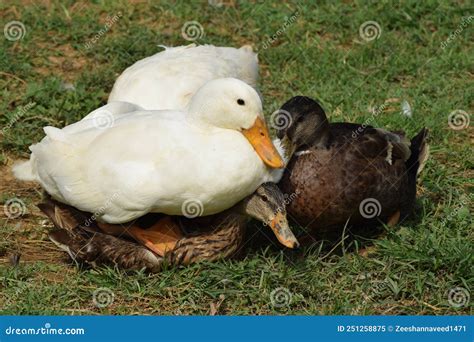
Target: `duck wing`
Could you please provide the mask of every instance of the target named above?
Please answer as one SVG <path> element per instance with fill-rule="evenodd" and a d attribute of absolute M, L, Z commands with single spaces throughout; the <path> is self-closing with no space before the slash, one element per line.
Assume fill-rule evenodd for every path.
<path fill-rule="evenodd" d="M 98 135 L 101 131 L 96 128 L 106 128 L 112 126 L 115 121 L 131 112 L 141 111 L 143 108 L 137 105 L 125 102 L 121 102 L 117 101 L 103 106 L 93 111 L 76 123 L 67 126 L 62 129 L 63 134 L 73 134 L 88 131 L 96 131 Z M 35 181 L 39 182 L 38 173 L 35 163 L 36 156 L 32 153 L 29 160 L 20 162 L 15 164 L 12 169 L 15 177 L 20 180 L 29 181 Z M 95 138 L 91 134 L 90 139 Z"/>
<path fill-rule="evenodd" d="M 113 265 L 126 270 L 139 270 L 143 269 L 153 272 L 159 271 L 163 263 L 163 259 L 141 245 L 109 235 L 97 232 L 92 234 L 78 227 L 69 231 L 62 229 L 55 229 L 49 233 L 49 239 L 61 249 L 68 253 L 73 260 L 79 263 L 84 263 L 94 267 L 102 265 Z"/>
<path fill-rule="evenodd" d="M 410 147 L 411 143 L 406 137 L 404 131 L 390 131 L 362 124 L 352 123 L 331 123 L 330 128 L 331 136 L 330 145 L 339 148 L 347 144 L 356 144 L 359 155 L 369 158 L 374 158 L 384 154 L 388 163 L 391 164 L 394 160 L 399 159 L 408 160 L 411 153 Z"/>
<path fill-rule="evenodd" d="M 57 202 L 47 197 L 44 201 L 38 204 L 38 208 L 49 218 L 58 229 L 66 230 L 70 231 L 79 226 L 84 224 L 90 217 L 91 215 L 76 209 L 70 206 Z"/>
<path fill-rule="evenodd" d="M 91 214 L 80 211 L 70 206 L 55 201 L 50 199 L 47 199 L 37 206 L 42 210 L 53 223 L 56 228 L 49 233 L 50 240 L 54 243 L 62 250 L 68 253 L 72 260 L 79 263 L 84 263 L 94 267 L 101 265 L 115 265 L 122 269 L 133 270 L 138 270 L 143 269 L 153 272 L 157 271 L 162 267 L 163 259 L 141 245 L 119 238 L 109 235 L 101 233 L 94 220 L 91 220 Z"/>

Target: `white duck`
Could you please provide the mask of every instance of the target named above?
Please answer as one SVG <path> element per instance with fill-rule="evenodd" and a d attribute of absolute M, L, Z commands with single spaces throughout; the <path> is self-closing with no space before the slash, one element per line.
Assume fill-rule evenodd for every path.
<path fill-rule="evenodd" d="M 173 47 L 165 47 L 166 50 L 137 62 L 125 70 L 117 79 L 108 100 L 108 104 L 86 116 L 83 120 L 89 119 L 100 111 L 106 111 L 112 115 L 118 115 L 124 111 L 121 107 L 127 107 L 133 104 L 140 108 L 161 110 L 153 112 L 162 115 L 166 112 L 161 109 L 171 109 L 185 112 L 191 98 L 197 91 L 201 87 L 210 80 L 226 77 L 233 77 L 244 81 L 257 90 L 258 72 L 258 58 L 250 45 L 245 45 L 238 49 L 229 47 L 217 47 L 210 45 L 195 46 L 197 44 L 191 44 L 187 46 Z M 287 153 L 281 143 L 280 139 L 276 138 L 273 142 L 286 165 L 287 160 L 286 155 Z M 272 181 L 276 183 L 280 180 L 283 174 L 283 169 L 273 170 Z"/>
<path fill-rule="evenodd" d="M 150 110 L 169 109 L 183 110 L 187 108 L 190 100 L 197 90 L 206 83 L 214 79 L 231 77 L 239 79 L 256 88 L 258 77 L 258 61 L 257 56 L 247 44 L 238 49 L 227 47 L 217 47 L 210 45 L 197 46 L 192 44 L 187 46 L 175 47 L 165 47 L 165 50 L 154 55 L 141 60 L 129 67 L 119 76 L 114 85 L 108 100 L 109 103 L 113 101 L 122 101 L 129 102 Z"/>
<path fill-rule="evenodd" d="M 112 124 L 101 125 L 100 108 L 81 121 L 61 129 L 45 127 L 46 136 L 41 142 L 30 147 L 32 154 L 29 162 L 17 167 L 15 173 L 18 178 L 37 180 L 54 199 L 88 212 L 94 212 L 97 220 L 109 223 L 120 223 L 129 221 L 150 212 L 159 212 L 172 215 L 183 215 L 183 207 L 188 203 L 198 203 L 200 215 L 209 215 L 225 210 L 253 192 L 262 182 L 273 181 L 272 168 L 282 168 L 284 163 L 272 144 L 263 118 L 261 101 L 256 91 L 244 82 L 231 78 L 212 80 L 198 90 L 192 99 L 187 112 L 171 111 L 145 111 L 134 105 L 121 103 L 106 105 L 118 107 L 112 118 Z"/>

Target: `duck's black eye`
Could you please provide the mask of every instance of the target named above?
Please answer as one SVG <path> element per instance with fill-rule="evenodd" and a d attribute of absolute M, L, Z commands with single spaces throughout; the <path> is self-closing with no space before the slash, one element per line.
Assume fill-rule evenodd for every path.
<path fill-rule="evenodd" d="M 265 195 L 263 195 L 261 196 L 263 201 L 266 202 L 268 201 L 268 197 Z"/>
<path fill-rule="evenodd" d="M 241 105 L 245 105 L 245 101 L 244 100 L 239 98 L 237 101 L 238 104 Z"/>

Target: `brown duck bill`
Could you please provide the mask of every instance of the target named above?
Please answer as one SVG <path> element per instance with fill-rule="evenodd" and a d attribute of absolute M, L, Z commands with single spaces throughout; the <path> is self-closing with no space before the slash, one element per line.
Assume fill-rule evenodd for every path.
<path fill-rule="evenodd" d="M 270 226 L 273 232 L 281 244 L 291 249 L 298 248 L 300 244 L 289 227 L 289 225 L 285 215 L 281 212 L 277 212 L 275 216 L 269 223 Z"/>
<path fill-rule="evenodd" d="M 262 161 L 267 165 L 272 168 L 280 168 L 284 167 L 284 162 L 277 150 L 271 141 L 269 133 L 264 120 L 258 117 L 250 128 L 242 130 L 242 133 L 253 147 L 256 152 Z"/>

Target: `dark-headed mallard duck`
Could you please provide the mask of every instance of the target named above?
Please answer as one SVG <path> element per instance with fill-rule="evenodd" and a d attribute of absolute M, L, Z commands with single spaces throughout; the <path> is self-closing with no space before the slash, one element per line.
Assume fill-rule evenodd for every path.
<path fill-rule="evenodd" d="M 40 209 L 51 219 L 56 228 L 50 234 L 50 239 L 59 247 L 68 253 L 73 260 L 95 266 L 104 264 L 115 265 L 122 269 L 145 269 L 152 272 L 159 271 L 164 263 L 175 265 L 185 265 L 205 260 L 210 261 L 230 257 L 236 253 L 241 247 L 247 221 L 249 216 L 266 223 L 281 232 L 280 236 L 286 236 L 288 240 L 294 241 L 293 247 L 298 247 L 298 242 L 289 228 L 286 218 L 285 201 L 282 193 L 274 183 L 264 183 L 254 193 L 229 210 L 207 217 L 192 219 L 177 216 L 161 218 L 154 214 L 147 215 L 129 227 L 144 230 L 153 230 L 153 225 L 159 220 L 169 220 L 170 230 L 174 232 L 177 226 L 182 234 L 173 244 L 173 248 L 165 252 L 163 256 L 153 252 L 148 248 L 138 243 L 127 239 L 123 236 L 126 231 L 121 225 L 107 225 L 108 232 L 119 236 L 115 236 L 104 233 L 99 224 L 91 219 L 91 215 L 64 204 L 51 200 L 47 200 L 39 205 Z"/>
<path fill-rule="evenodd" d="M 279 184 L 283 192 L 298 194 L 287 206 L 287 213 L 300 225 L 317 231 L 336 226 L 344 226 L 348 221 L 352 224 L 362 224 L 381 221 L 395 224 L 400 218 L 404 218 L 412 211 L 416 193 L 416 178 L 428 156 L 427 129 L 423 128 L 410 142 L 403 132 L 392 132 L 360 124 L 346 123 L 329 123 L 323 109 L 317 101 L 303 96 L 297 96 L 286 102 L 281 108 L 282 113 L 290 116 L 288 126 L 278 130 L 277 134 L 291 158 L 283 177 Z"/>

